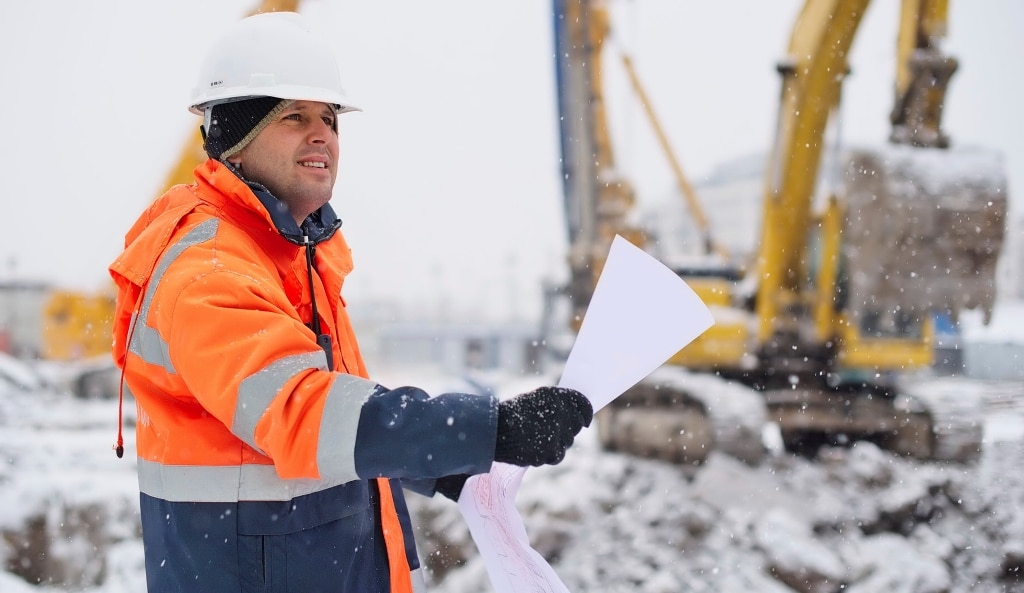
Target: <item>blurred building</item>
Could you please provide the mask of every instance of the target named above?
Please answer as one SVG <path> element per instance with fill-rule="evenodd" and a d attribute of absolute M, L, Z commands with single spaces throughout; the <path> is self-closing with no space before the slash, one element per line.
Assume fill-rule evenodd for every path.
<path fill-rule="evenodd" d="M 1007 300 L 1024 300 L 1024 212 L 1016 212 L 1016 216 L 1011 218 L 1007 224 L 1007 234 L 1001 259 L 1001 265 L 1000 274 L 997 280 L 1000 294 Z M 1017 200 L 1024 203 L 1024 196 Z"/>
<path fill-rule="evenodd" d="M 1024 299 L 998 302 L 991 320 L 987 325 L 982 322 L 981 315 L 966 315 L 961 321 L 964 375 L 972 378 L 1002 381 L 1024 381 Z"/>
<path fill-rule="evenodd" d="M 761 203 L 763 188 L 764 154 L 754 154 L 731 160 L 716 167 L 708 177 L 695 185 L 694 190 L 712 229 L 714 240 L 724 246 L 735 263 L 744 263 L 756 248 L 761 222 Z M 683 198 L 676 190 L 656 203 L 641 205 L 641 226 L 653 236 L 652 254 L 668 265 L 684 264 L 687 258 L 699 256 L 704 252 L 703 239 Z"/>
<path fill-rule="evenodd" d="M 0 282 L 0 351 L 21 358 L 38 358 L 43 350 L 44 307 L 51 288 L 47 283 L 16 280 Z"/>
<path fill-rule="evenodd" d="M 390 366 L 407 366 L 428 365 L 446 373 L 461 374 L 472 371 L 487 371 L 498 370 L 516 373 L 527 373 L 535 370 L 538 364 L 537 327 L 533 324 L 522 322 L 487 323 L 445 322 L 425 321 L 396 321 L 380 325 L 372 332 L 364 332 L 360 335 L 361 345 L 367 356 Z"/>

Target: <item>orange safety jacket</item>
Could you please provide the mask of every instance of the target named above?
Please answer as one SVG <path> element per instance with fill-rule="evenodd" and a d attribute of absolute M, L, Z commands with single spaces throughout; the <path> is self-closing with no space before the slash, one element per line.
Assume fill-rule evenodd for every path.
<path fill-rule="evenodd" d="M 432 480 L 445 475 L 487 472 L 493 460 L 498 401 L 479 395 L 445 394 L 432 397 L 413 387 L 388 389 L 369 379 L 341 295 L 342 283 L 354 265 L 333 210 L 327 204 L 298 226 L 280 202 L 259 184 L 248 184 L 222 163 L 211 159 L 195 169 L 196 184 L 175 186 L 152 204 L 126 235 L 126 248 L 109 269 L 119 289 L 112 354 L 123 373 L 123 387 L 137 402 L 136 442 L 148 589 L 153 593 L 188 591 L 411 591 L 421 578 L 401 483 L 430 495 Z"/>

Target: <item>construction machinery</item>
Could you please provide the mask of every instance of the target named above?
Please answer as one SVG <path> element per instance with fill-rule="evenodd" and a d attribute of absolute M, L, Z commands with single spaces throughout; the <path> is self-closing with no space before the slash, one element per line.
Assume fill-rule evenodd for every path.
<path fill-rule="evenodd" d="M 641 96 L 697 223 L 702 256 L 674 269 L 712 309 L 716 325 L 599 413 L 599 439 L 607 449 L 698 465 L 715 449 L 754 463 L 763 456 L 765 427 L 774 425 L 787 449 L 811 454 L 821 446 L 867 439 L 893 451 L 925 459 L 972 460 L 980 453 L 982 427 L 977 400 L 903 389 L 899 377 L 932 364 L 935 313 L 955 318 L 965 307 L 991 311 L 995 294 L 995 264 L 1002 244 L 1007 198 L 1001 155 L 984 149 L 954 149 L 940 125 L 946 90 L 958 63 L 941 52 L 949 12 L 946 0 L 903 0 L 897 44 L 897 75 L 890 144 L 872 151 L 839 149 L 830 161 L 841 173 L 833 187 L 818 190 L 832 116 L 838 108 L 849 52 L 869 0 L 806 0 L 792 29 L 787 56 L 777 68 L 782 78 L 775 141 L 767 161 L 761 203 L 760 241 L 748 261 L 734 261 L 720 249 L 670 150 L 647 97 Z M 610 25 L 607 4 L 599 0 L 553 0 L 555 51 L 570 278 L 556 293 L 569 297 L 572 309 L 569 325 L 579 325 L 614 235 L 619 235 L 653 252 L 651 231 L 636 222 L 633 189 L 615 165 L 604 99 L 602 60 Z"/>

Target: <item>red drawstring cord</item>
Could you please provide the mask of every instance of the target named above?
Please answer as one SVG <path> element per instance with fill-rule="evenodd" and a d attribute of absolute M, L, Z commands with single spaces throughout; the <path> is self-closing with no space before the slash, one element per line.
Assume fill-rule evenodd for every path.
<path fill-rule="evenodd" d="M 123 458 L 124 453 L 123 438 L 123 404 L 124 370 L 122 366 L 121 372 L 121 376 L 119 384 L 118 421 L 117 439 L 113 448 L 118 458 Z"/>
<path fill-rule="evenodd" d="M 118 420 L 117 439 L 113 447 L 117 457 L 122 459 L 124 454 L 123 435 L 123 410 L 125 374 L 125 370 L 128 358 L 126 353 L 121 369 L 118 393 Z M 136 312 L 134 316 L 134 320 L 129 331 L 125 345 L 126 350 L 130 347 L 131 341 L 137 324 L 139 320 L 138 318 L 141 311 L 141 302 L 140 307 Z"/>

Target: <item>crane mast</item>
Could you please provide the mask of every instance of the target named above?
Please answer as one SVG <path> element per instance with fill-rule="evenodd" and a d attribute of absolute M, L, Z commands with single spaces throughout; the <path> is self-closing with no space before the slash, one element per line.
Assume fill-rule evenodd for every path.
<path fill-rule="evenodd" d="M 577 324 L 588 305 L 595 281 L 603 267 L 604 260 L 616 233 L 642 245 L 642 234 L 627 222 L 626 216 L 634 204 L 633 188 L 617 171 L 610 138 L 604 97 L 601 54 L 608 31 L 608 13 L 604 2 L 597 0 L 553 0 L 553 16 L 556 82 L 561 146 L 561 166 L 565 212 L 569 242 L 570 281 L 568 291 Z"/>

